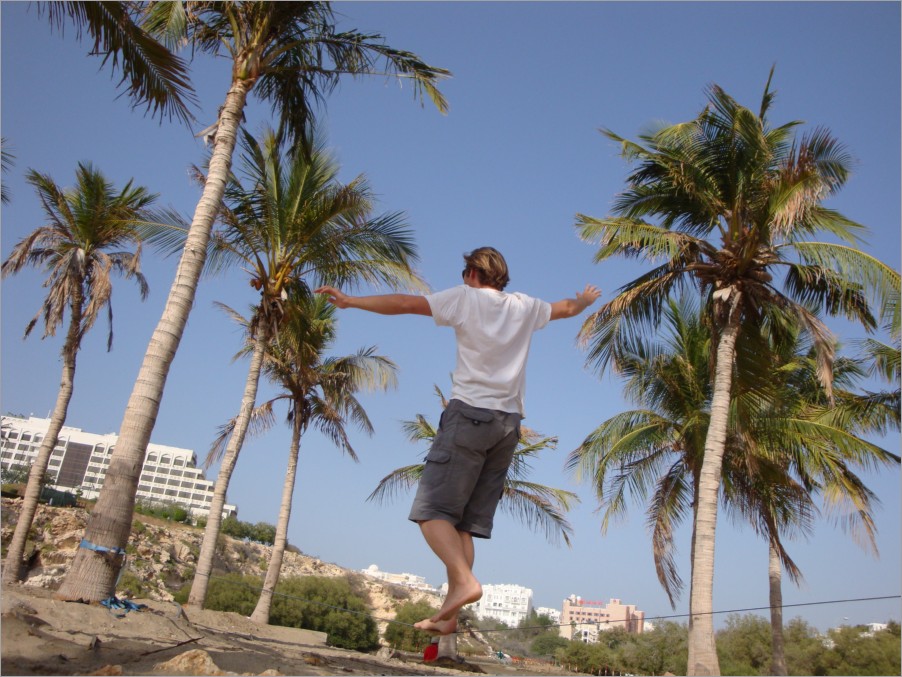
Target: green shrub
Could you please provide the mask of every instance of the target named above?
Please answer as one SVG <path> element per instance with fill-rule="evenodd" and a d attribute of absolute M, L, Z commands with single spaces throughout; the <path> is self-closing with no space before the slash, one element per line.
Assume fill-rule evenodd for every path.
<path fill-rule="evenodd" d="M 192 582 L 189 578 L 179 589 L 173 592 L 173 601 L 179 604 L 186 604 L 190 593 Z"/>
<path fill-rule="evenodd" d="M 376 624 L 369 614 L 364 597 L 354 594 L 348 580 L 308 576 L 283 579 L 276 588 L 270 616 L 270 624 L 308 629 L 327 633 L 327 644 L 342 648 L 365 651 L 378 648 L 378 632 Z"/>
<path fill-rule="evenodd" d="M 267 545 L 273 545 L 275 537 L 275 526 L 264 522 L 260 522 L 253 524 L 246 522 L 242 522 L 232 515 L 221 521 L 220 532 L 237 539 L 254 541 Z"/>
<path fill-rule="evenodd" d="M 247 523 L 239 521 L 236 517 L 230 516 L 221 521 L 220 526 L 220 533 L 238 539 L 242 539 L 249 537 L 250 525 Z"/>
<path fill-rule="evenodd" d="M 392 599 L 401 601 L 410 599 L 410 588 L 399 585 L 391 584 L 384 586 L 386 592 Z"/>
<path fill-rule="evenodd" d="M 532 655 L 539 657 L 553 657 L 559 649 L 565 649 L 569 644 L 569 640 L 562 637 L 555 631 L 549 631 L 535 639 L 530 646 L 530 651 Z"/>
<path fill-rule="evenodd" d="M 412 624 L 434 615 L 438 610 L 424 601 L 414 603 L 410 602 L 403 604 L 398 608 L 395 623 L 389 623 L 383 638 L 388 642 L 390 646 L 398 650 L 415 652 L 422 651 L 431 641 L 431 635 L 411 627 Z"/>
<path fill-rule="evenodd" d="M 267 545 L 274 545 L 276 528 L 273 524 L 262 522 L 258 522 L 251 527 L 249 536 L 250 540 L 258 542 Z"/>
<path fill-rule="evenodd" d="M 137 598 L 144 597 L 148 589 L 144 581 L 139 578 L 129 569 L 125 569 L 122 574 L 116 586 L 116 593 L 117 597 L 130 598 Z"/>
<path fill-rule="evenodd" d="M 184 523 L 188 522 L 189 514 L 187 510 L 178 504 L 144 501 L 138 501 L 135 505 L 135 512 L 141 514 L 154 517 L 160 519 Z"/>
<path fill-rule="evenodd" d="M 251 615 L 256 605 L 262 585 L 261 578 L 232 573 L 219 575 L 210 578 L 204 608 L 213 610 L 233 612 L 246 616 Z"/>

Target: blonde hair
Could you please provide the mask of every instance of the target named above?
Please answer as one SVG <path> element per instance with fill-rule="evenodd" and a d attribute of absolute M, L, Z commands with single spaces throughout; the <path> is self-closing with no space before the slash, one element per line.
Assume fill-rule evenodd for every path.
<path fill-rule="evenodd" d="M 492 247 L 481 247 L 463 255 L 467 269 L 476 270 L 481 284 L 501 291 L 506 287 L 510 280 L 507 264 L 502 254 Z"/>

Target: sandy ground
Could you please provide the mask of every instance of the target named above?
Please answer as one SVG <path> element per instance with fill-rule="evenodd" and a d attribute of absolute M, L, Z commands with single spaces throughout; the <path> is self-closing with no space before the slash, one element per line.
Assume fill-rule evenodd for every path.
<path fill-rule="evenodd" d="M 113 612 L 100 605 L 57 601 L 50 590 L 12 584 L 2 588 L 0 672 L 4 677 L 11 675 L 377 675 L 543 674 L 499 663 L 489 658 L 470 659 L 465 663 L 455 663 L 446 658 L 440 663 L 423 663 L 422 656 L 381 650 L 377 655 L 327 647 L 324 633 L 274 626 L 261 626 L 238 614 L 205 610 L 185 610 L 173 603 L 137 599 L 132 601 L 148 605 L 143 611 Z"/>
<path fill-rule="evenodd" d="M 422 662 L 422 657 L 375 655 L 327 647 L 324 633 L 274 626 L 260 626 L 237 614 L 204 610 L 181 610 L 176 604 L 149 600 L 132 600 L 147 605 L 146 610 L 115 614 L 101 605 L 58 601 L 49 590 L 16 585 L 3 587 L 0 656 L 1 675 L 189 675 L 193 674 L 296 675 L 404 675 L 461 674 L 461 670 L 444 669 Z"/>

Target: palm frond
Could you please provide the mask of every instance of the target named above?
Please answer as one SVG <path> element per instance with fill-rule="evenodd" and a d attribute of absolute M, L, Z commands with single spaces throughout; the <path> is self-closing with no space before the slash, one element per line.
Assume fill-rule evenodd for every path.
<path fill-rule="evenodd" d="M 274 403 L 281 398 L 277 397 L 257 406 L 252 410 L 248 426 L 247 434 L 253 436 L 261 435 L 271 429 L 275 424 L 275 417 L 273 407 Z M 204 468 L 208 470 L 222 458 L 235 427 L 236 418 L 234 417 L 219 427 L 217 436 L 211 444 L 203 464 Z"/>
<path fill-rule="evenodd" d="M 425 465 L 421 463 L 398 468 L 382 478 L 374 491 L 367 497 L 366 501 L 371 501 L 382 502 L 392 500 L 396 494 L 408 491 L 417 485 L 421 477 Z"/>
<path fill-rule="evenodd" d="M 555 489 L 533 483 L 518 481 L 508 481 L 505 485 L 499 507 L 532 530 L 542 531 L 550 543 L 557 544 L 562 540 L 568 547 L 572 547 L 571 541 L 573 530 L 569 522 L 564 515 L 578 500 L 576 494 L 565 490 Z"/>
<path fill-rule="evenodd" d="M 61 29 L 66 16 L 74 22 L 80 38 L 82 29 L 86 29 L 94 39 L 93 54 L 103 55 L 103 65 L 110 61 L 114 73 L 121 67 L 122 75 L 118 86 L 124 86 L 135 107 L 144 105 L 153 117 L 175 117 L 187 125 L 194 119 L 189 108 L 197 103 L 194 91 L 190 83 L 187 64 L 155 39 L 136 22 L 136 17 L 130 13 L 130 3 L 99 1 L 95 2 L 66 2 L 39 4 L 39 12 L 46 12 L 51 22 Z M 155 3 L 164 7 L 179 3 Z"/>

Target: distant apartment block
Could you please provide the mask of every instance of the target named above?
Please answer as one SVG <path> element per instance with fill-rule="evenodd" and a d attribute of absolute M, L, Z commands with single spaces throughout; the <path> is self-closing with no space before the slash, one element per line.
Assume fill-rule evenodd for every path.
<path fill-rule="evenodd" d="M 575 594 L 563 601 L 560 623 L 559 634 L 566 639 L 592 643 L 598 642 L 599 633 L 618 627 L 624 628 L 627 632 L 639 634 L 643 632 L 645 612 L 637 610 L 634 605 L 623 605 L 619 599 L 611 599 L 607 602 L 585 600 Z"/>
<path fill-rule="evenodd" d="M 480 620 L 491 619 L 500 621 L 511 627 L 516 627 L 519 623 L 527 618 L 532 610 L 533 590 L 518 585 L 508 584 L 493 585 L 488 584 L 482 586 L 483 592 L 482 598 L 477 602 L 465 607 L 472 609 Z"/>
<path fill-rule="evenodd" d="M 536 614 L 540 616 L 545 616 L 550 619 L 553 625 L 559 625 L 561 621 L 561 610 L 548 607 L 537 607 L 535 610 Z"/>
<path fill-rule="evenodd" d="M 136 499 L 150 503 L 172 503 L 182 506 L 194 517 L 207 516 L 215 487 L 196 466 L 197 460 L 192 450 L 150 443 L 148 447 L 140 477 Z M 54 479 L 54 488 L 65 491 L 80 491 L 85 499 L 94 499 L 99 495 L 118 436 L 114 433 L 104 434 L 87 433 L 78 428 L 64 426 L 49 461 L 47 470 Z M 13 416 L 2 416 L 3 436 L 0 445 L 0 466 L 4 471 L 15 465 L 29 466 L 36 458 L 42 441 L 49 427 L 50 419 L 31 417 L 27 419 Z M 237 506 L 225 504 L 222 517 L 237 516 Z"/>
<path fill-rule="evenodd" d="M 412 588 L 432 592 L 438 592 L 432 587 L 427 584 L 424 577 L 408 573 L 392 573 L 381 571 L 376 564 L 372 564 L 368 568 L 360 570 L 360 573 L 392 584 L 401 585 Z"/>

